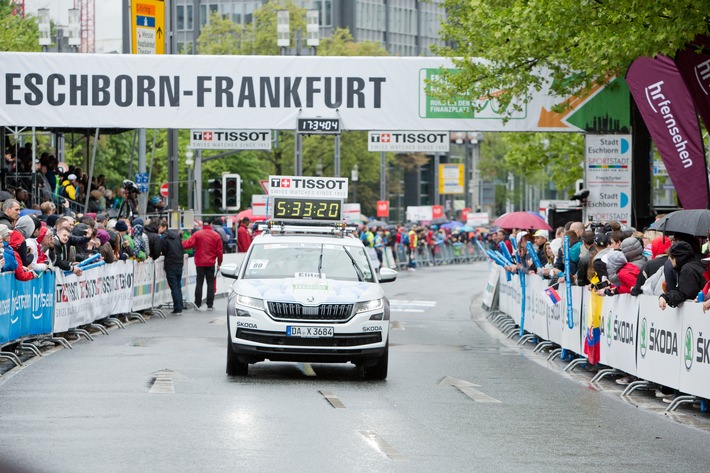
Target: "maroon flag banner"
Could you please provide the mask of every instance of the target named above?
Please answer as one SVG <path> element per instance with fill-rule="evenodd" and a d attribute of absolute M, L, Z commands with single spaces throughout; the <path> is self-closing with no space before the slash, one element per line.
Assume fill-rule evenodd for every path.
<path fill-rule="evenodd" d="M 675 59 L 675 63 L 694 102 L 697 110 L 701 118 L 706 129 L 710 130 L 710 40 L 707 36 L 699 35 L 687 48 L 678 52 Z"/>
<path fill-rule="evenodd" d="M 688 209 L 704 209 L 708 207 L 708 179 L 702 138 L 699 124 L 692 99 L 674 62 L 670 58 L 660 55 L 655 58 L 643 57 L 635 60 L 627 72 L 626 81 L 653 140 L 667 169 L 668 174 L 675 188 L 683 208 Z"/>

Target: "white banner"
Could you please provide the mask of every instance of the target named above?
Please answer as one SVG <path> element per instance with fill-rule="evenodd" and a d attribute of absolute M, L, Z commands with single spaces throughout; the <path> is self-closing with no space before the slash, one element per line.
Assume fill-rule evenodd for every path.
<path fill-rule="evenodd" d="M 56 298 L 54 332 L 63 332 L 81 325 L 88 324 L 111 315 L 130 312 L 133 292 L 133 261 L 118 261 L 114 263 L 93 268 L 86 271 L 79 277 L 73 274 L 66 275 L 60 270 L 55 270 Z"/>
<path fill-rule="evenodd" d="M 468 98 L 444 101 L 426 94 L 427 83 L 435 84 L 440 77 L 440 69 L 453 67 L 448 59 L 432 57 L 355 57 L 245 56 L 83 54 L 79 55 L 0 52 L 0 124 L 8 126 L 131 128 L 221 129 L 225 127 L 243 129 L 296 129 L 298 117 L 329 117 L 338 114 L 344 130 L 397 130 L 556 131 L 581 132 L 580 128 L 563 120 L 549 120 L 551 107 L 566 98 L 548 96 L 549 85 L 544 83 L 540 91 L 531 91 L 533 97 L 504 123 L 500 106 L 495 99 L 477 102 L 482 111 L 473 112 Z"/>
<path fill-rule="evenodd" d="M 526 275 L 526 289 L 525 293 L 526 297 L 525 318 L 523 329 L 527 332 L 532 333 L 546 340 L 548 339 L 547 318 L 547 312 L 551 309 L 549 305 L 546 301 L 547 297 L 544 293 L 544 289 L 549 286 L 547 281 L 538 276 L 534 276 Z M 512 278 L 519 279 L 517 274 Z"/>
<path fill-rule="evenodd" d="M 153 306 L 156 307 L 167 304 L 172 304 L 172 297 L 170 289 L 167 283 L 167 279 L 164 267 L 164 257 L 160 256 L 157 260 L 154 260 L 154 266 L 155 270 Z"/>
<path fill-rule="evenodd" d="M 681 359 L 679 386 L 681 392 L 702 397 L 706 399 L 710 398 L 710 317 L 702 311 L 702 304 L 694 303 L 688 301 L 683 304 L 679 310 L 682 315 L 682 331 L 679 335 L 678 348 Z"/>
<path fill-rule="evenodd" d="M 564 290 L 557 290 L 563 298 L 559 305 L 559 322 L 562 326 L 562 330 L 561 347 L 579 354 L 583 353 L 583 348 L 582 338 L 585 331 L 585 326 L 582 321 L 582 314 L 586 314 L 586 306 L 584 305 L 585 295 L 588 297 L 588 291 L 581 287 L 577 286 L 572 287 L 573 328 L 569 327 L 566 302 L 566 290 L 563 284 L 559 286 Z"/>
<path fill-rule="evenodd" d="M 191 138 L 190 144 L 190 148 L 197 149 L 253 149 L 272 150 L 271 130 L 238 130 L 202 129 L 196 130 L 192 129 L 190 134 Z"/>
<path fill-rule="evenodd" d="M 500 274 L 499 276 L 500 266 L 494 265 L 490 267 L 489 275 L 485 290 L 483 294 L 482 301 L 482 305 L 484 309 L 488 311 L 494 308 L 495 297 L 498 291 L 499 282 Z"/>
<path fill-rule="evenodd" d="M 639 296 L 640 301 L 637 349 L 637 376 L 641 378 L 674 388 L 678 388 L 679 384 L 680 368 L 682 362 L 684 335 L 681 331 L 683 326 L 681 313 L 679 309 L 668 307 L 663 311 L 658 310 L 658 298 L 650 296 Z M 687 302 L 683 305 L 691 303 Z"/>
<path fill-rule="evenodd" d="M 133 292 L 131 310 L 135 312 L 151 308 L 153 300 L 153 296 L 154 260 L 148 259 L 143 262 L 133 262 L 133 269 L 134 273 Z"/>
<path fill-rule="evenodd" d="M 269 176 L 269 196 L 302 197 L 337 198 L 347 199 L 348 195 L 348 178 L 324 177 L 280 176 Z"/>
<path fill-rule="evenodd" d="M 408 222 L 417 221 L 428 221 L 432 220 L 433 212 L 432 206 L 408 206 L 406 209 L 406 219 Z"/>
<path fill-rule="evenodd" d="M 607 221 L 615 220 L 628 224 L 631 218 L 631 186 L 632 168 L 631 135 L 594 135 L 586 134 L 585 139 L 585 185 L 589 193 L 586 206 L 586 215 L 597 221 Z"/>
<path fill-rule="evenodd" d="M 442 152 L 449 152 L 450 148 L 450 138 L 448 132 L 429 132 L 407 131 L 394 132 L 392 131 L 370 131 L 368 134 L 368 151 L 373 152 L 425 152 L 429 153 Z"/>
<path fill-rule="evenodd" d="M 604 297 L 602 301 L 602 315 L 600 331 L 601 335 L 600 356 L 600 362 L 606 365 L 613 366 L 631 375 L 637 375 L 636 356 L 636 346 L 640 298 L 625 294 L 612 297 Z"/>

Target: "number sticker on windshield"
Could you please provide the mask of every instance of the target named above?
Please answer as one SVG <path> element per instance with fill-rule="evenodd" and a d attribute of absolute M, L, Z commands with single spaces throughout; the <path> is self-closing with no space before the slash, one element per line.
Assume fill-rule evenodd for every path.
<path fill-rule="evenodd" d="M 266 268 L 268 264 L 268 260 L 264 260 L 256 259 L 250 261 L 248 269 L 251 270 L 259 270 L 264 269 Z"/>

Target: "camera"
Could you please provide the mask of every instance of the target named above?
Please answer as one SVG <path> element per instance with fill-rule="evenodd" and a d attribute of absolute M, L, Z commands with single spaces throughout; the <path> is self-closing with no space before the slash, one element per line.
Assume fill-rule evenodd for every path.
<path fill-rule="evenodd" d="M 593 285 L 595 290 L 599 290 L 604 289 L 610 286 L 610 284 L 608 280 L 605 280 Z"/>
<path fill-rule="evenodd" d="M 581 191 L 575 194 L 571 197 L 571 200 L 577 200 L 581 202 L 586 202 L 590 194 L 590 190 L 582 189 Z"/>
<path fill-rule="evenodd" d="M 123 181 L 123 187 L 126 192 L 140 194 L 140 190 L 138 186 L 132 181 L 127 179 Z"/>

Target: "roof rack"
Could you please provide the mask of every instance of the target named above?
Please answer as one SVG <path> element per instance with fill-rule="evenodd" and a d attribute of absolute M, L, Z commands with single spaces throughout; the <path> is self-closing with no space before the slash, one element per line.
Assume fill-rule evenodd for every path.
<path fill-rule="evenodd" d="M 348 224 L 344 222 L 306 222 L 302 220 L 291 221 L 287 220 L 269 220 L 264 223 L 258 225 L 258 230 L 271 234 L 308 234 L 331 235 L 343 237 L 356 231 L 358 226 Z"/>

